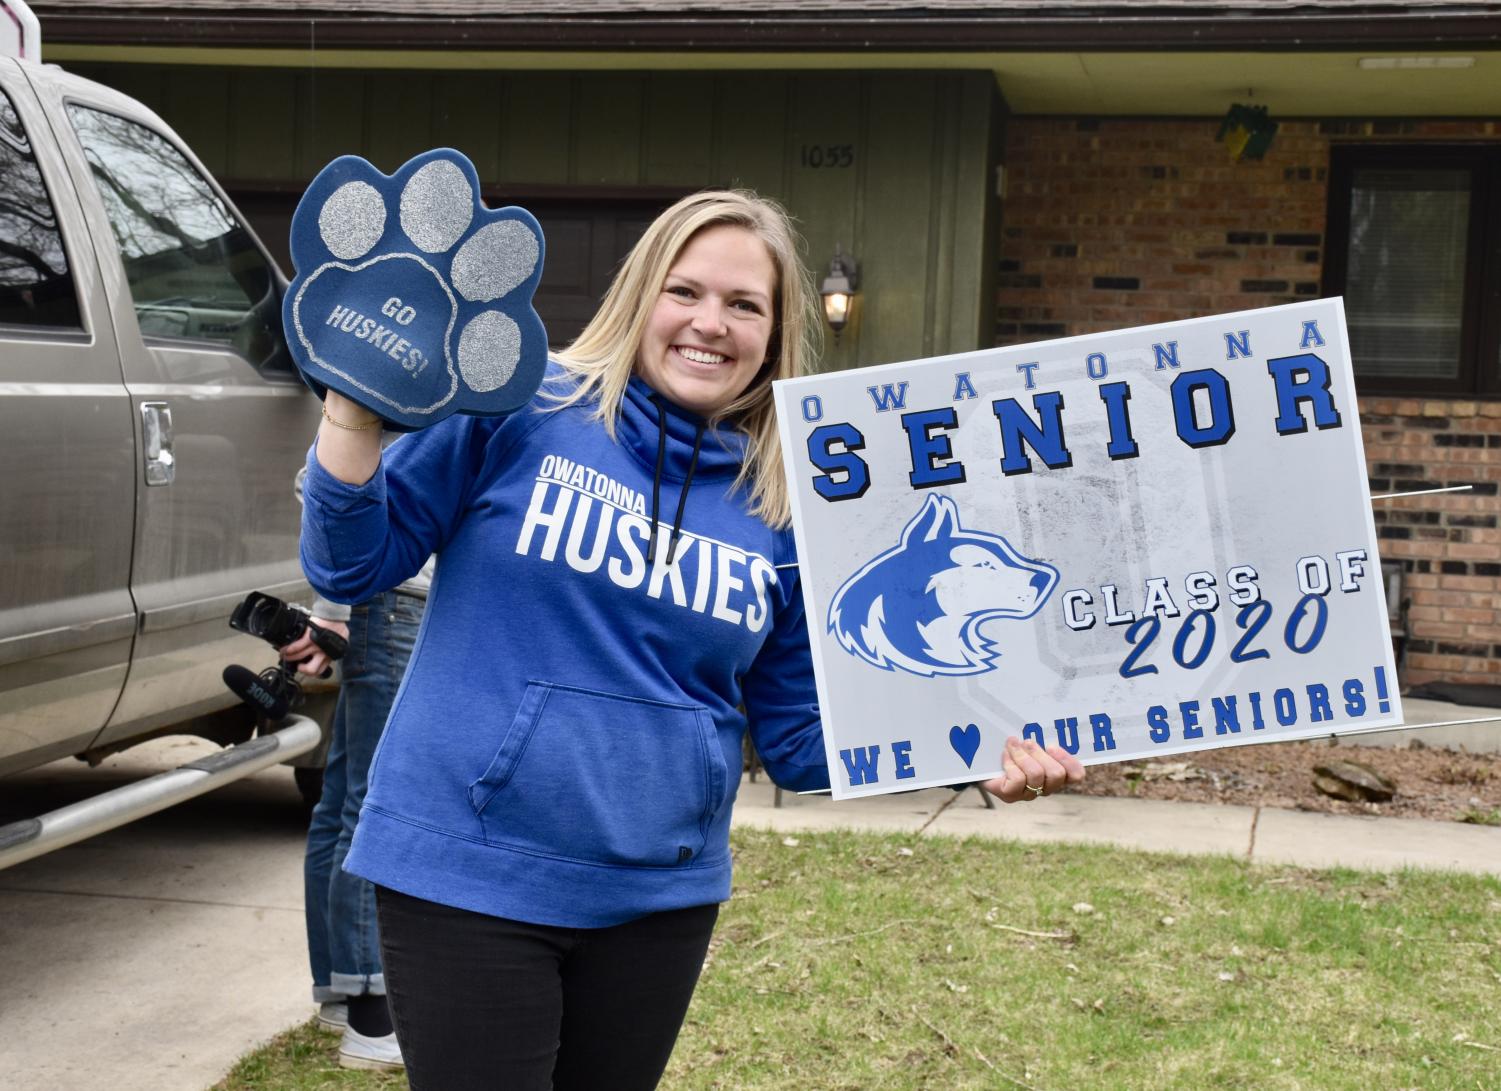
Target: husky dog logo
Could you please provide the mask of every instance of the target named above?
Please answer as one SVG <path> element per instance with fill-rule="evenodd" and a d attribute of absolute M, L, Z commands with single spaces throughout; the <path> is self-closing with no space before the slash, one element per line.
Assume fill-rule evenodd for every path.
<path fill-rule="evenodd" d="M 898 545 L 868 563 L 838 589 L 829 610 L 828 629 L 848 652 L 884 670 L 898 669 L 926 677 L 978 674 L 992 669 L 1001 655 L 998 645 L 979 631 L 992 619 L 1029 619 L 1043 606 L 1059 579 L 1054 567 L 1022 556 L 1001 536 L 961 527 L 958 506 L 948 497 L 931 496 L 903 530 Z"/>

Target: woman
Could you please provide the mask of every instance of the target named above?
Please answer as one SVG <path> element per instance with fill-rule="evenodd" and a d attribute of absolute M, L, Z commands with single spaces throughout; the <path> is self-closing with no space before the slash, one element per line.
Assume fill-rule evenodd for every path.
<path fill-rule="evenodd" d="M 500 420 L 457 416 L 379 450 L 378 420 L 331 391 L 307 478 L 303 560 L 313 585 L 334 600 L 358 601 L 414 572 L 431 551 L 440 556 L 423 628 L 374 765 L 371 784 L 347 867 L 376 883 L 388 992 L 413 1088 L 654 1088 L 665 1066 L 699 973 L 719 903 L 730 895 L 729 821 L 747 726 L 772 778 L 797 791 L 829 785 L 769 383 L 801 373 L 814 331 L 813 296 L 782 210 L 746 192 L 704 192 L 664 212 L 629 254 L 594 320 L 553 367 L 533 407 Z M 1075 758 L 1010 741 L 1007 773 L 986 786 L 1007 802 L 1054 791 L 1084 774 Z"/>

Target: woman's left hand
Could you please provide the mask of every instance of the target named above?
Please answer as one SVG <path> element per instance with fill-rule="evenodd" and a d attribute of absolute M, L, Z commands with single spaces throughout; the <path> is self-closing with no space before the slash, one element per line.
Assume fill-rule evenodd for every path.
<path fill-rule="evenodd" d="M 1021 802 L 1056 793 L 1069 785 L 1083 782 L 1085 769 L 1078 759 L 1060 747 L 1043 748 L 1033 741 L 1013 737 L 1006 739 L 1002 776 L 983 782 L 981 786 L 1005 803 Z"/>

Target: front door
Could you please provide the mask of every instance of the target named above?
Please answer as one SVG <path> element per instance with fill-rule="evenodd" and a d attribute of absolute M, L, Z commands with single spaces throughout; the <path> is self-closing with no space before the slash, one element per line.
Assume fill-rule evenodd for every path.
<path fill-rule="evenodd" d="M 536 307 L 546 326 L 550 348 L 563 348 L 577 336 L 596 311 L 622 259 L 660 211 L 661 202 L 578 200 L 538 200 L 525 204 L 543 227 L 547 250 L 543 277 L 536 295 Z"/>

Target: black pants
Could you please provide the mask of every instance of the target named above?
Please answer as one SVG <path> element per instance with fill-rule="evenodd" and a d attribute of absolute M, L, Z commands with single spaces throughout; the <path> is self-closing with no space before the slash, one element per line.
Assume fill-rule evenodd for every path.
<path fill-rule="evenodd" d="M 717 904 L 659 913 L 610 928 L 578 929 L 534 925 L 443 906 L 377 886 L 377 906 L 388 996 L 412 1091 L 635 1091 L 655 1088 L 669 1058 L 698 978 L 718 911 Z"/>

